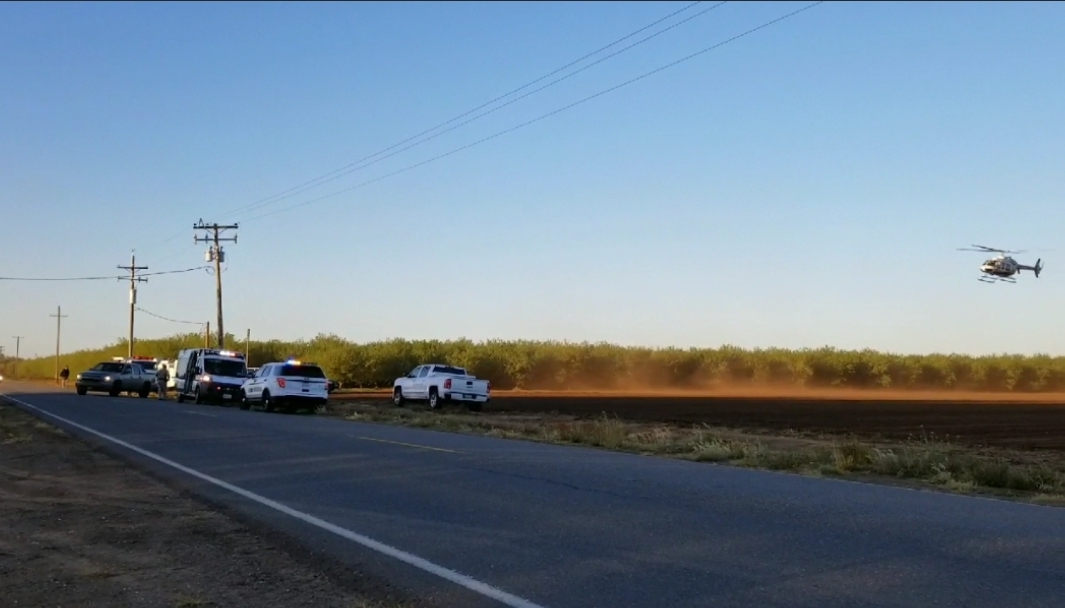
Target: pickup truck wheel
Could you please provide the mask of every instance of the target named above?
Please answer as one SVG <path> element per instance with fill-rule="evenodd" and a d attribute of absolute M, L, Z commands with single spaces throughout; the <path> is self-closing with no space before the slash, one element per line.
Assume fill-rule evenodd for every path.
<path fill-rule="evenodd" d="M 84 387 L 78 387 L 77 386 L 76 391 L 78 395 L 86 395 L 88 390 Z"/>
<path fill-rule="evenodd" d="M 393 396 L 393 402 L 395 406 L 400 407 L 404 406 L 404 398 L 402 393 L 402 389 L 398 387 L 394 389 Z"/>
<path fill-rule="evenodd" d="M 115 382 L 109 392 L 110 397 L 116 397 L 120 395 L 122 391 L 122 383 L 119 381 Z"/>
<path fill-rule="evenodd" d="M 439 409 L 441 406 L 438 393 L 436 388 L 430 388 L 429 397 L 429 407 L 432 409 Z"/>
<path fill-rule="evenodd" d="M 145 383 L 142 387 L 138 394 L 140 398 L 147 398 L 151 392 L 151 388 L 149 384 Z"/>

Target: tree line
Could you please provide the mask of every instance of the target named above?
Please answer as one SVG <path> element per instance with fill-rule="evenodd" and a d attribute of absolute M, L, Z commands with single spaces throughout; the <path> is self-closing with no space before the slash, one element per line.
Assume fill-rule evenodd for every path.
<path fill-rule="evenodd" d="M 491 381 L 494 389 L 525 389 L 529 390 L 710 388 L 716 385 L 791 386 L 1034 392 L 1065 391 L 1065 357 L 1013 355 L 975 356 L 960 354 L 907 355 L 865 350 L 843 350 L 827 347 L 812 349 L 745 349 L 727 345 L 716 348 L 660 348 L 626 347 L 603 343 L 574 343 L 547 341 L 389 340 L 357 344 L 335 335 L 322 335 L 307 341 L 251 341 L 247 354 L 250 367 L 291 358 L 317 362 L 346 388 L 389 388 L 394 380 L 422 363 L 439 362 L 465 367 L 473 374 Z M 180 349 L 203 346 L 203 335 L 192 333 L 151 340 L 137 340 L 137 354 L 173 360 Z M 106 347 L 61 354 L 59 366 L 69 366 L 73 375 L 101 361 L 127 354 L 126 341 L 121 339 Z M 54 356 L 0 363 L 5 377 L 52 378 L 56 372 Z M 246 344 L 232 335 L 226 339 L 229 348 L 243 352 Z"/>

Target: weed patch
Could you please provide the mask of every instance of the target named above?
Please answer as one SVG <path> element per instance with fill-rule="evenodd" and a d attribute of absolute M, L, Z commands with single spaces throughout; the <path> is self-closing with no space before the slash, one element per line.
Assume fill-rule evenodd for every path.
<path fill-rule="evenodd" d="M 1045 464 L 1025 464 L 1023 454 L 1012 461 L 999 455 L 985 455 L 944 442 L 924 433 L 905 442 L 885 446 L 846 438 L 799 439 L 795 433 L 778 436 L 753 435 L 732 430 L 630 422 L 606 415 L 591 419 L 568 418 L 563 416 L 437 412 L 357 402 L 331 406 L 327 413 L 356 421 L 377 422 L 496 437 L 565 444 L 762 469 L 841 477 L 857 475 L 907 480 L 963 493 L 986 492 L 1025 497 L 1047 504 L 1056 504 L 1056 497 L 1065 497 L 1065 472 Z"/>

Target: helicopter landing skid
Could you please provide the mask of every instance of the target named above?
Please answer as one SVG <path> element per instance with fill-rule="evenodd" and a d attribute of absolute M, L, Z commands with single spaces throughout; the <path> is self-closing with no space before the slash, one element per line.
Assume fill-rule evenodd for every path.
<path fill-rule="evenodd" d="M 990 277 L 985 275 L 985 276 L 976 277 L 979 281 L 987 283 L 1004 282 L 1016 284 L 1016 280 L 1011 277 Z"/>

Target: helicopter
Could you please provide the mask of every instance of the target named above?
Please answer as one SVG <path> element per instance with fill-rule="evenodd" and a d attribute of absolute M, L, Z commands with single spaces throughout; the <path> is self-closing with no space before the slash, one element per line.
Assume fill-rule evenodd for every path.
<path fill-rule="evenodd" d="M 981 275 L 978 280 L 988 283 L 1001 282 L 1016 283 L 1014 276 L 1019 274 L 1023 270 L 1030 270 L 1038 277 L 1042 269 L 1041 259 L 1037 259 L 1034 266 L 1022 265 L 1012 258 L 1010 254 L 1024 253 L 1024 250 L 1016 251 L 1011 251 L 978 245 L 972 245 L 973 248 L 959 248 L 960 251 L 975 251 L 987 253 L 998 253 L 995 257 L 987 259 L 980 267 Z"/>

